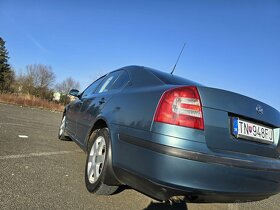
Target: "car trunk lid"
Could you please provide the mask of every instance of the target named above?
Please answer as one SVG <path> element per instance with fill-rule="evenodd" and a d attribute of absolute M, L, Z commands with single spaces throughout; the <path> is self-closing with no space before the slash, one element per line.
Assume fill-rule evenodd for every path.
<path fill-rule="evenodd" d="M 203 111 L 205 127 L 205 137 L 208 148 L 225 150 L 244 153 L 276 158 L 279 158 L 280 149 L 279 142 L 279 138 L 280 116 L 278 111 L 270 106 L 257 100 L 232 92 L 208 87 L 198 87 L 199 94 L 200 94 Z M 264 128 L 272 129 L 273 141 L 274 142 L 264 141 L 259 140 L 261 139 L 251 138 L 245 135 L 235 135 L 238 133 L 234 133 L 234 128 L 239 119 L 243 123 L 247 122 L 252 133 L 252 125 L 259 129 Z"/>

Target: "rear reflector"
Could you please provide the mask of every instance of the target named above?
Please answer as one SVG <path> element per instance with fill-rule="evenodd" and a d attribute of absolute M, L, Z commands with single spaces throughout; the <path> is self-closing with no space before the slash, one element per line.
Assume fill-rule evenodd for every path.
<path fill-rule="evenodd" d="M 181 87 L 169 90 L 165 92 L 162 96 L 158 105 L 154 119 L 155 122 L 159 122 L 182 126 L 203 130 L 204 130 L 204 123 L 200 98 L 199 94 L 196 87 L 192 86 L 187 86 L 185 87 Z"/>

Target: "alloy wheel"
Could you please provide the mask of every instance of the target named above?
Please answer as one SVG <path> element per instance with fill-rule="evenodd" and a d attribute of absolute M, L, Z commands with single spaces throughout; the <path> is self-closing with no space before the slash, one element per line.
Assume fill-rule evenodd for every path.
<path fill-rule="evenodd" d="M 89 182 L 92 184 L 96 182 L 101 174 L 104 167 L 104 165 L 106 154 L 106 144 L 105 139 L 103 136 L 99 136 L 95 141 L 91 148 L 88 159 L 87 168 L 87 174 Z"/>
<path fill-rule="evenodd" d="M 63 119 L 62 119 L 59 131 L 59 132 L 60 137 L 63 133 L 65 129 L 65 124 L 66 116 L 63 116 Z"/>

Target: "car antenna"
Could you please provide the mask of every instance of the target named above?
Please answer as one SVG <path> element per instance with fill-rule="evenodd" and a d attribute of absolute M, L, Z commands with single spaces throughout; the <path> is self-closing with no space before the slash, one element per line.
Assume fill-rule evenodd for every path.
<path fill-rule="evenodd" d="M 173 73 L 180 58 L 183 51 L 185 47 L 186 43 L 184 43 L 184 44 L 179 55 L 175 64 L 171 72 L 171 75 L 173 75 Z"/>

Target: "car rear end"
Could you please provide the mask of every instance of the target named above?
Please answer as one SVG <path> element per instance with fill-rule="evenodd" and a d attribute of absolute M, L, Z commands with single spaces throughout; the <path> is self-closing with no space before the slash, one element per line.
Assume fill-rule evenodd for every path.
<path fill-rule="evenodd" d="M 128 126 L 124 126 L 118 136 L 121 141 L 118 147 L 120 154 L 116 164 L 130 174 L 123 177 L 123 182 L 159 200 L 166 200 L 173 196 L 185 196 L 189 202 L 243 202 L 263 199 L 280 192 L 280 145 L 279 141 L 280 115 L 277 110 L 261 102 L 245 96 L 228 91 L 203 86 L 185 79 L 153 70 L 147 69 L 165 84 L 156 88 L 158 92 L 151 95 L 146 93 L 146 100 L 157 100 L 157 106 L 152 108 L 153 112 L 150 129 L 136 129 L 144 123 L 136 123 L 136 127 L 132 129 Z M 142 109 L 135 104 L 135 111 Z M 147 91 L 152 92 L 153 87 Z M 133 120 L 133 112 L 130 116 Z"/>
<path fill-rule="evenodd" d="M 280 160 L 279 133 L 280 121 L 279 112 L 273 108 L 256 100 L 232 92 L 206 87 L 185 86 L 167 90 L 163 95 L 156 110 L 152 132 L 157 135 L 157 143 L 169 146 L 164 153 L 170 156 L 178 157 L 177 163 L 163 164 L 167 171 L 172 171 L 177 175 L 168 177 L 165 182 L 186 190 L 197 201 L 212 202 L 216 201 L 223 202 L 258 200 L 280 192 Z"/>

